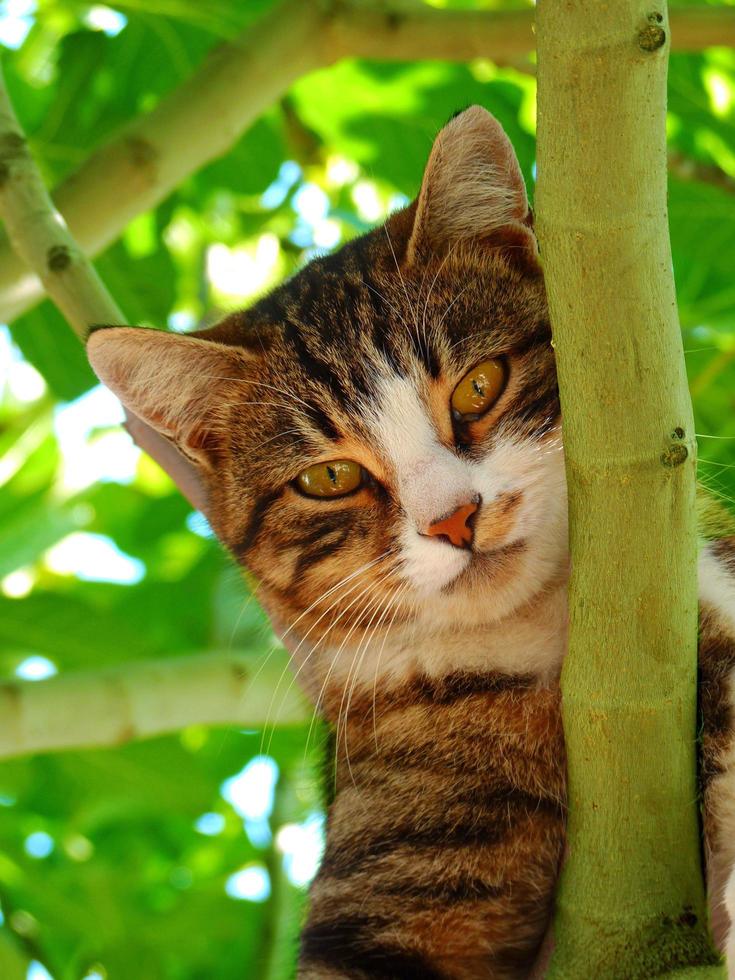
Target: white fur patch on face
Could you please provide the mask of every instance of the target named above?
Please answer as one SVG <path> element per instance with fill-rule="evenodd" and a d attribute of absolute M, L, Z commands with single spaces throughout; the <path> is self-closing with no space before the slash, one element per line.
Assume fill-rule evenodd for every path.
<path fill-rule="evenodd" d="M 415 385 L 409 378 L 390 377 L 382 379 L 378 404 L 370 413 L 369 422 L 380 451 L 393 470 L 404 515 L 400 536 L 404 574 L 418 593 L 428 595 L 438 592 L 466 568 L 470 560 L 469 554 L 440 539 L 426 537 L 425 532 L 431 524 L 449 514 L 476 496 L 471 467 L 440 443 Z"/>
<path fill-rule="evenodd" d="M 478 461 L 464 460 L 440 443 L 415 384 L 409 379 L 393 377 L 382 380 L 379 402 L 367 418 L 379 447 L 394 473 L 404 517 L 400 533 L 403 574 L 413 587 L 414 596 L 429 603 L 426 613 L 436 620 L 461 615 L 465 622 L 488 622 L 501 618 L 537 594 L 566 562 L 567 548 L 566 485 L 560 434 L 555 432 L 543 442 L 508 438 L 497 445 L 485 459 Z M 522 543 L 516 561 L 518 572 L 494 587 L 489 579 L 485 597 L 474 584 L 472 604 L 466 596 L 455 596 L 445 591 L 473 562 L 472 553 L 452 546 L 448 541 L 424 535 L 429 525 L 480 496 L 483 500 L 478 517 L 479 528 L 483 511 L 490 508 L 503 495 L 518 494 L 519 504 L 503 540 L 497 543 L 498 550 Z"/>
<path fill-rule="evenodd" d="M 514 574 L 492 589 L 487 595 L 493 618 L 502 618 L 531 600 L 553 580 L 565 573 L 568 563 L 568 526 L 566 477 L 560 427 L 556 428 L 542 441 L 509 437 L 499 441 L 488 456 L 478 464 L 477 487 L 487 505 L 504 494 L 520 494 L 518 508 L 501 544 L 505 548 L 516 545 L 519 549 L 514 560 Z"/>

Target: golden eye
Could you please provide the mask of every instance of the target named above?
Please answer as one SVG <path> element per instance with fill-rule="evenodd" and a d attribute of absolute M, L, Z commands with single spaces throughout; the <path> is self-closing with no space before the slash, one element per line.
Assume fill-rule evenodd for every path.
<path fill-rule="evenodd" d="M 300 490 L 305 494 L 313 497 L 330 498 L 343 496 L 357 489 L 362 482 L 363 476 L 362 467 L 358 463 L 348 460 L 336 460 L 323 463 L 314 464 L 300 473 L 296 481 Z"/>
<path fill-rule="evenodd" d="M 503 361 L 499 359 L 490 359 L 482 362 L 469 371 L 456 387 L 451 397 L 452 414 L 457 420 L 472 421 L 480 417 L 495 403 L 504 388 L 506 377 L 506 369 Z"/>

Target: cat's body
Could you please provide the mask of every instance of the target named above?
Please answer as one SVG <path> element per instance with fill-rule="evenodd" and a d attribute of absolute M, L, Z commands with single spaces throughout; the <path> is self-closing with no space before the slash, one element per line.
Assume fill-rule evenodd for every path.
<path fill-rule="evenodd" d="M 202 488 L 208 516 L 218 535 L 256 579 L 260 596 L 293 656 L 298 679 L 336 729 L 337 793 L 329 815 L 326 855 L 312 889 L 300 960 L 301 980 L 336 978 L 496 978 L 529 976 L 546 929 L 563 848 L 565 771 L 557 682 L 566 646 L 567 510 L 559 405 L 544 288 L 523 183 L 511 148 L 493 117 L 474 107 L 449 124 L 436 141 L 418 200 L 377 230 L 310 266 L 251 310 L 230 316 L 216 328 L 189 338 L 133 329 L 99 330 L 90 340 L 90 357 L 98 373 L 134 413 L 178 447 L 182 470 Z M 735 744 L 731 714 L 735 637 L 735 547 L 727 541 L 706 547 L 701 561 L 702 777 L 711 901 L 719 919 L 725 886 L 735 859 Z"/>

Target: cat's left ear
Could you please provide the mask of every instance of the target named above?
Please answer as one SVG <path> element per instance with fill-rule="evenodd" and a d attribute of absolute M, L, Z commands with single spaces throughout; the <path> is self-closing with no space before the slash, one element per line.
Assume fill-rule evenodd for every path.
<path fill-rule="evenodd" d="M 193 505 L 206 513 L 208 508 L 207 478 L 213 474 L 227 444 L 229 419 L 226 408 L 242 395 L 241 385 L 248 372 L 247 358 L 242 349 L 204 339 L 138 327 L 112 327 L 94 330 L 88 341 L 87 351 L 90 362 L 99 379 L 116 394 L 126 409 L 126 427 L 136 443 L 153 457 L 168 473 Z"/>
<path fill-rule="evenodd" d="M 511 258 L 534 268 L 538 267 L 538 247 L 532 228 L 533 220 L 520 167 L 512 145 L 497 119 L 480 106 L 472 106 L 452 119 L 440 132 L 435 141 L 425 170 L 407 253 L 408 262 L 420 261 L 431 254 L 443 254 L 463 243 L 503 249 Z"/>

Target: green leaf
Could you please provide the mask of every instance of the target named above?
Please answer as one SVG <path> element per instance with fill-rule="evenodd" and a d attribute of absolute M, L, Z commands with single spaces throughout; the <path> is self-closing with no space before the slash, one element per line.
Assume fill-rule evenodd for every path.
<path fill-rule="evenodd" d="M 17 942 L 4 929 L 0 929 L 0 975 L 5 980 L 26 980 L 29 962 L 27 958 L 22 952 Z"/>
<path fill-rule="evenodd" d="M 163 652 L 152 643 L 150 636 L 139 630 L 125 618 L 91 605 L 80 598 L 36 590 L 24 599 L 10 599 L 0 596 L 0 660 L 12 666 L 28 654 L 43 654 L 68 669 L 103 665 L 120 661 L 159 654 Z"/>
<path fill-rule="evenodd" d="M 282 162 L 287 155 L 282 128 L 282 122 L 278 110 L 270 110 L 256 121 L 225 156 L 208 165 L 195 178 L 196 190 L 199 196 L 210 187 L 227 188 L 235 193 L 248 195 L 261 193 L 275 178 Z"/>
<path fill-rule="evenodd" d="M 60 313 L 48 300 L 15 321 L 10 327 L 14 339 L 24 356 L 43 376 L 53 393 L 61 400 L 68 401 L 76 398 L 98 383 L 88 363 L 82 344 Z"/>
<path fill-rule="evenodd" d="M 482 104 L 500 119 L 515 147 L 526 180 L 530 183 L 534 149 L 534 139 L 519 126 L 518 115 L 525 90 L 505 77 L 482 83 L 476 79 L 469 67 L 436 62 L 422 62 L 406 65 L 344 60 L 332 68 L 314 73 L 296 83 L 293 92 L 294 103 L 304 123 L 321 136 L 328 147 L 356 160 L 364 167 L 368 176 L 383 178 L 407 195 L 413 196 L 418 190 L 422 173 L 435 135 L 454 113 L 472 103 Z"/>
<path fill-rule="evenodd" d="M 13 570 L 37 561 L 44 551 L 71 532 L 79 528 L 70 508 L 51 503 L 45 493 L 38 493 L 31 497 L 16 501 L 13 509 L 5 510 L 0 519 L 0 579 Z"/>
<path fill-rule="evenodd" d="M 672 247 L 681 320 L 685 326 L 706 325 L 735 328 L 735 284 L 732 273 L 732 243 L 735 239 L 735 196 L 721 189 L 695 181 L 684 181 L 672 179 L 669 184 L 669 203 Z"/>

